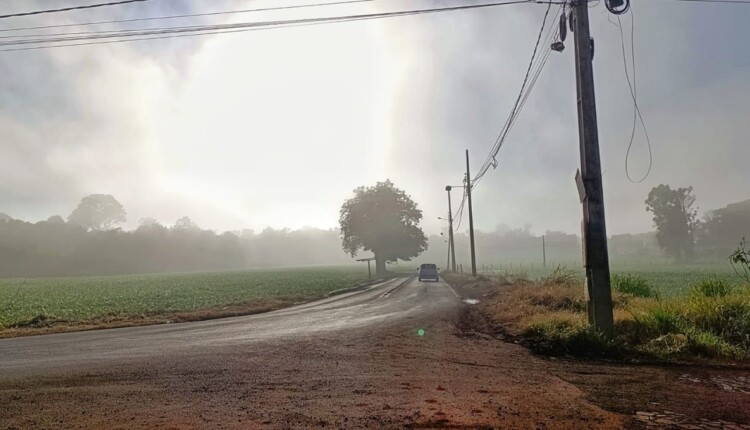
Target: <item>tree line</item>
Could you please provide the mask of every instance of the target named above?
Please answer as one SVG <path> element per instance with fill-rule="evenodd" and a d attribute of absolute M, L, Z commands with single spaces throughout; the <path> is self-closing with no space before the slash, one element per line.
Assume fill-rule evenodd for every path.
<path fill-rule="evenodd" d="M 672 259 L 679 262 L 691 262 L 697 259 L 726 259 L 736 248 L 743 237 L 750 237 L 750 199 L 730 204 L 722 208 L 707 211 L 700 219 L 698 215 L 698 209 L 695 205 L 696 197 L 691 186 L 673 189 L 668 185 L 661 184 L 650 191 L 645 202 L 647 211 L 652 213 L 656 231 L 655 238 L 660 248 Z"/>
<path fill-rule="evenodd" d="M 266 229 L 260 232 L 241 230 L 221 233 L 202 228 L 188 217 L 182 217 L 170 225 L 163 225 L 152 218 L 141 219 L 136 230 L 126 231 L 119 227 L 126 219 L 125 209 L 112 195 L 93 195 L 85 197 L 67 218 L 56 215 L 35 223 L 18 220 L 0 212 L 0 277 L 97 275 L 216 270 L 239 270 L 258 267 L 351 264 L 355 258 L 380 255 L 381 263 L 408 260 L 401 264 L 410 267 L 422 262 L 432 262 L 444 267 L 447 261 L 447 233 L 426 237 L 418 226 L 423 214 L 407 195 L 387 181 L 372 187 L 358 188 L 342 207 L 339 229 Z M 665 184 L 652 189 L 646 201 L 646 210 L 652 213 L 655 232 L 615 235 L 609 238 L 610 257 L 614 263 L 660 261 L 725 260 L 735 250 L 742 236 L 750 238 L 750 199 L 707 212 L 699 219 L 692 187 L 673 189 Z M 532 234 L 529 227 L 514 229 L 501 226 L 493 232 L 475 231 L 478 264 L 487 266 L 507 262 L 542 263 L 542 235 Z M 581 255 L 580 236 L 548 230 L 544 235 L 547 263 L 578 261 Z M 469 238 L 465 233 L 455 233 L 456 255 L 459 263 L 469 261 Z"/>
<path fill-rule="evenodd" d="M 151 218 L 140 219 L 138 228 L 129 232 L 118 227 L 126 218 L 125 210 L 114 197 L 107 195 L 86 196 L 66 220 L 57 214 L 44 221 L 33 223 L 15 219 L 0 212 L 0 277 L 99 275 L 220 270 L 238 270 L 256 267 L 340 264 L 353 262 L 341 251 L 339 230 L 309 228 L 297 230 L 267 228 L 259 232 L 244 230 L 218 233 L 200 227 L 188 217 L 182 217 L 168 227 Z"/>

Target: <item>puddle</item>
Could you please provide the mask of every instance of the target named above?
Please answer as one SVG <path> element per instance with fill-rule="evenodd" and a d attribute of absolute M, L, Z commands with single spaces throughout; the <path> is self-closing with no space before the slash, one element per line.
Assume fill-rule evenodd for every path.
<path fill-rule="evenodd" d="M 475 299 L 466 298 L 468 299 L 464 299 L 463 302 L 469 305 L 474 305 L 479 303 L 479 300 Z"/>

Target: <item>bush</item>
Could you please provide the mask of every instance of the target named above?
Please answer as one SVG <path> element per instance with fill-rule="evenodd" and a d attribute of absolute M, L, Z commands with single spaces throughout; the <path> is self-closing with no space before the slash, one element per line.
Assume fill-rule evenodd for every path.
<path fill-rule="evenodd" d="M 731 285 L 726 281 L 716 278 L 703 280 L 692 286 L 689 294 L 694 297 L 707 297 L 712 298 L 728 296 L 732 291 Z"/>
<path fill-rule="evenodd" d="M 635 275 L 614 275 L 612 278 L 612 283 L 614 290 L 624 294 L 628 294 L 636 297 L 653 298 L 659 298 L 658 292 L 650 283 L 650 282 L 643 278 Z"/>

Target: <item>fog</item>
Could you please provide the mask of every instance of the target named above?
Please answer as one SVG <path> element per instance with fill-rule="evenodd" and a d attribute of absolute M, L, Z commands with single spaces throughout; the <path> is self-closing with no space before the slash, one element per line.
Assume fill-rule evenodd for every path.
<path fill-rule="evenodd" d="M 415 199 L 424 215 L 422 225 L 431 245 L 424 258 L 443 261 L 446 250 L 443 238 L 447 208 L 444 186 L 461 184 L 464 149 L 469 149 L 473 168 L 480 167 L 516 98 L 546 6 L 525 4 L 476 10 L 192 38 L 0 53 L 0 211 L 19 221 L 5 222 L 16 239 L 3 236 L 2 250 L 19 259 L 4 263 L 3 275 L 107 273 L 172 270 L 205 270 L 275 265 L 351 263 L 340 249 L 337 213 L 354 188 L 388 178 Z M 643 202 L 655 185 L 693 186 L 700 215 L 750 198 L 747 139 L 750 134 L 750 51 L 746 44 L 750 7 L 655 1 L 633 3 L 638 100 L 653 146 L 653 170 L 642 184 L 628 182 L 624 167 L 633 105 L 623 70 L 620 33 L 600 4 L 591 8 L 592 33 L 596 39 L 595 71 L 608 232 L 613 235 L 649 233 L 655 229 Z M 579 163 L 572 44 L 561 55 L 554 52 L 498 159 L 499 163 L 476 188 L 473 205 L 481 262 L 513 258 L 532 261 L 533 248 L 543 233 L 563 238 L 560 254 L 578 258 L 581 210 L 573 177 Z M 162 234 L 176 241 L 189 239 L 170 227 L 185 214 L 213 236 L 205 242 L 225 250 L 228 258 L 215 260 L 206 255 L 168 259 L 154 255 L 139 262 L 107 263 L 95 243 L 111 245 L 112 259 L 137 242 L 139 221 L 150 216 L 166 226 Z M 8 28 L 260 7 L 271 2 L 156 2 L 63 15 L 43 15 L 6 21 Z M 83 196 L 97 193 L 114 195 L 128 211 L 120 231 L 90 232 L 57 226 L 68 249 L 37 238 L 51 214 L 68 215 Z M 169 22 L 169 26 L 405 9 L 404 3 L 382 1 L 309 11 L 297 10 Z M 643 132 L 638 129 L 630 161 L 633 177 L 642 176 L 648 161 Z M 67 257 L 36 266 L 17 249 L 32 249 L 43 254 L 56 249 Z M 45 1 L 4 1 L 8 12 L 48 7 Z M 414 0 L 409 9 L 446 4 Z M 622 18 L 629 49 L 630 15 Z M 716 259 L 729 248 L 729 239 L 713 252 Z M 509 246 L 525 236 L 532 245 Z M 465 224 L 456 239 L 463 251 Z M 739 237 L 746 232 L 740 226 L 727 235 Z"/>

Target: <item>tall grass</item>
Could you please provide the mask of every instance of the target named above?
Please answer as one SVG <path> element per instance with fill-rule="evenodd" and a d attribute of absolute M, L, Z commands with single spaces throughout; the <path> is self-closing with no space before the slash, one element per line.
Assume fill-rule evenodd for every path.
<path fill-rule="evenodd" d="M 526 338 L 537 351 L 551 354 L 645 356 L 662 359 L 703 358 L 750 360 L 750 287 L 738 288 L 721 279 L 709 278 L 695 282 L 688 297 L 676 298 L 660 298 L 655 288 L 647 281 L 637 276 L 627 275 L 614 277 L 615 338 L 605 339 L 587 324 L 586 310 L 587 306 L 580 277 L 567 274 L 564 268 L 558 268 L 551 274 L 534 283 L 521 284 L 485 306 L 486 312 L 511 333 Z"/>

